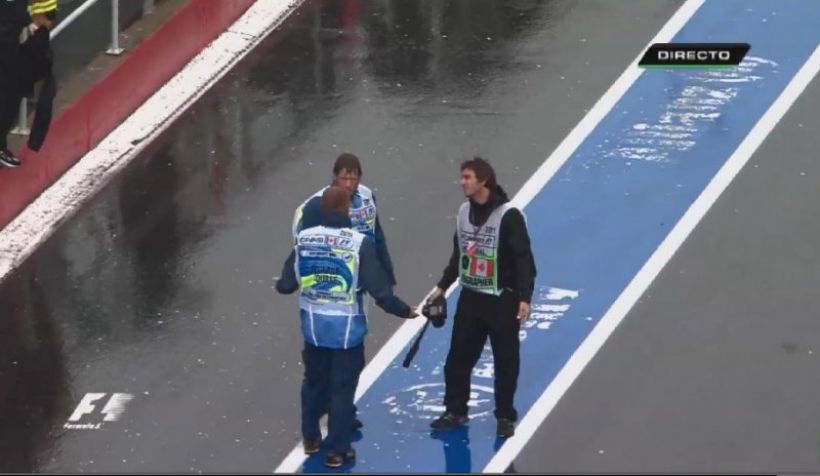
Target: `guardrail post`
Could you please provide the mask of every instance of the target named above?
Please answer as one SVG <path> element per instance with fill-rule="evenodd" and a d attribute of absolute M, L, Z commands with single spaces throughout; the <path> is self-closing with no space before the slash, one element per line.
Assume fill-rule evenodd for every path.
<path fill-rule="evenodd" d="M 111 45 L 106 53 L 110 55 L 120 55 L 124 50 L 119 45 L 119 0 L 112 0 L 112 16 L 111 39 L 112 37 Z"/>
<path fill-rule="evenodd" d="M 18 125 L 10 131 L 12 134 L 25 136 L 30 134 L 30 130 L 27 124 L 27 98 L 23 98 L 20 104 L 18 121 Z"/>

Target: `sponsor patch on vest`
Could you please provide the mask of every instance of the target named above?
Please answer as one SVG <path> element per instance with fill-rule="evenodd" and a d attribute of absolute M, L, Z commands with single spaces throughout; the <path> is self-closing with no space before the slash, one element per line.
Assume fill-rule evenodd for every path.
<path fill-rule="evenodd" d="M 478 245 L 488 247 L 493 247 L 495 243 L 495 236 L 493 235 L 476 234 L 465 231 L 462 232 L 465 237 L 469 237 L 469 242 L 474 242 Z"/>
<path fill-rule="evenodd" d="M 317 246 L 324 245 L 336 248 L 347 249 L 353 249 L 353 242 L 351 238 L 343 237 L 332 235 L 307 235 L 299 237 L 298 242 L 299 245 L 308 246 L 312 245 Z M 352 236 L 349 232 L 346 236 Z"/>
<path fill-rule="evenodd" d="M 375 218 L 376 214 L 376 209 L 373 207 L 364 208 L 355 210 L 351 210 L 349 215 L 352 221 L 366 221 Z"/>
<path fill-rule="evenodd" d="M 468 240 L 467 243 L 465 250 L 465 254 L 469 256 L 475 256 L 477 251 L 478 246 L 476 242 L 472 240 Z"/>
<path fill-rule="evenodd" d="M 461 280 L 463 285 L 465 286 L 477 288 L 485 288 L 493 286 L 493 280 L 491 276 L 486 278 L 482 277 L 468 276 L 462 276 Z"/>

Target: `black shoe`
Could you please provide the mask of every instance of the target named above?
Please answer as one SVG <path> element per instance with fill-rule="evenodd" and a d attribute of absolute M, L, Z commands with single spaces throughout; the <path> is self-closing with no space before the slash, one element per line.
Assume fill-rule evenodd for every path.
<path fill-rule="evenodd" d="M 308 455 L 314 454 L 319 452 L 320 447 L 321 443 L 321 438 L 311 440 L 303 440 L 303 445 L 304 453 Z"/>
<path fill-rule="evenodd" d="M 497 436 L 505 438 L 508 438 L 513 436 L 515 432 L 515 422 L 512 420 L 504 418 L 497 418 Z"/>
<path fill-rule="evenodd" d="M 354 460 L 356 455 L 355 451 L 352 449 L 343 454 L 331 450 L 327 454 L 324 463 L 326 467 L 333 468 L 337 468 L 342 466 L 346 463 Z"/>
<path fill-rule="evenodd" d="M 434 420 L 430 425 L 431 428 L 435 430 L 450 430 L 466 424 L 469 418 L 465 415 L 458 415 L 448 412 L 444 412 L 441 416 Z"/>
<path fill-rule="evenodd" d="M 21 165 L 21 161 L 15 157 L 13 153 L 7 149 L 3 148 L 5 149 L 0 149 L 0 163 L 8 167 L 14 168 Z"/>

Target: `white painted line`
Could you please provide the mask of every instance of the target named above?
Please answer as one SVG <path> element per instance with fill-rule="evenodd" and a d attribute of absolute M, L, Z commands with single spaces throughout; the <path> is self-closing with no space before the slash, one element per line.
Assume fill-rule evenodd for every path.
<path fill-rule="evenodd" d="M 608 113 L 644 70 L 636 66 L 644 52 L 652 43 L 669 41 L 683 26 L 705 0 L 688 0 L 677 11 L 587 114 L 527 181 L 511 201 L 516 206 L 523 209 L 539 192 Z M 423 319 L 416 319 L 404 323 L 383 346 L 363 371 L 355 399 L 359 399 L 414 337 L 423 325 Z M 292 473 L 298 471 L 306 458 L 300 445 L 296 446 L 276 469 L 276 473 Z M 454 284 L 447 291 L 447 297 L 451 294 L 458 284 Z"/>
<path fill-rule="evenodd" d="M 498 473 L 506 470 L 567 390 L 667 263 L 761 144 L 820 70 L 820 45 L 813 53 L 777 99 L 751 130 L 743 141 L 653 254 L 564 366 L 556 377 L 522 420 L 516 431 L 516 435 L 509 439 L 485 468 L 483 472 Z"/>
<path fill-rule="evenodd" d="M 114 177 L 177 118 L 240 61 L 294 10 L 305 0 L 258 0 L 229 28 L 198 54 L 177 74 L 153 95 L 96 147 L 85 155 L 55 183 L 45 191 L 0 232 L 0 283 L 18 267 L 65 222 Z"/>

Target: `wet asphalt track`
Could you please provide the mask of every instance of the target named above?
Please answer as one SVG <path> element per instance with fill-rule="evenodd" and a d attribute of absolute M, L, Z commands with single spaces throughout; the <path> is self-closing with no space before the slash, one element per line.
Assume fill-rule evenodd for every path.
<path fill-rule="evenodd" d="M 298 441 L 299 334 L 295 298 L 278 296 L 271 288 L 287 252 L 291 211 L 305 197 L 327 182 L 332 159 L 341 151 L 354 151 L 364 160 L 364 182 L 376 189 L 402 296 L 414 303 L 434 284 L 448 254 L 453 215 L 461 197 L 455 182 L 458 160 L 479 152 L 497 164 L 501 183 L 513 194 L 675 11 L 679 1 L 616 4 L 604 1 L 462 2 L 312 2 L 299 9 L 287 23 L 199 103 L 0 288 L 0 462 L 3 471 L 270 471 Z M 814 316 L 817 275 L 815 178 L 820 175 L 814 156 L 812 120 L 820 102 L 815 80 L 565 397 L 514 464 L 517 471 L 818 471 L 818 423 L 816 370 L 818 325 Z M 69 415 L 86 392 L 124 392 L 136 395 L 120 419 L 97 431 L 61 429 Z M 377 311 L 371 321 L 370 356 L 400 322 Z"/>

